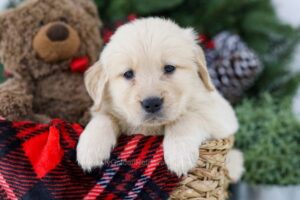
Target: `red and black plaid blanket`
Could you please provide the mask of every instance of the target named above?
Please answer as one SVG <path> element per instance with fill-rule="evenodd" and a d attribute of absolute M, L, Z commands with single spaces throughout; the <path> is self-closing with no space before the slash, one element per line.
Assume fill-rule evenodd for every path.
<path fill-rule="evenodd" d="M 49 124 L 38 124 L 30 122 L 11 122 L 4 120 L 0 120 L 0 199 L 48 200 L 53 199 L 73 200 L 82 199 L 105 199 L 109 200 L 120 199 L 167 199 L 170 193 L 177 185 L 180 180 L 177 176 L 168 171 L 163 161 L 162 137 L 137 135 L 133 136 L 120 136 L 118 144 L 112 153 L 109 161 L 100 169 L 96 169 L 90 173 L 84 173 L 78 165 L 76 161 L 76 146 L 78 138 L 83 129 L 79 124 L 73 123 L 69 123 L 59 120 L 54 120 Z"/>

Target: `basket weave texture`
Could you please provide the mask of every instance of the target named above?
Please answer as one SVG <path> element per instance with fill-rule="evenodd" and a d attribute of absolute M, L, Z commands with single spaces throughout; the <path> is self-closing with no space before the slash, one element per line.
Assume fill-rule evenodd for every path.
<path fill-rule="evenodd" d="M 170 199 L 173 200 L 181 200 L 185 199 L 194 200 L 224 200 L 228 198 L 228 191 L 227 191 L 230 180 L 226 166 L 225 162 L 227 153 L 233 146 L 234 141 L 233 136 L 229 138 L 220 140 L 214 140 L 208 141 L 201 145 L 199 159 L 197 165 L 184 179 L 180 184 L 178 188 L 172 193 Z"/>

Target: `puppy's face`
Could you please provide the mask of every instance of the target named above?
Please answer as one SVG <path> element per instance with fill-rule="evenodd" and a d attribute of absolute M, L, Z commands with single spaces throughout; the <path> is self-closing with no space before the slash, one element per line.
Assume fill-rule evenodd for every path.
<path fill-rule="evenodd" d="M 89 70 L 86 77 L 86 84 L 89 92 L 95 102 L 95 106 L 99 108 L 103 106 L 120 116 L 133 126 L 153 126 L 165 124 L 175 120 L 181 115 L 185 113 L 189 105 L 191 99 L 195 92 L 199 93 L 211 90 L 213 90 L 206 68 L 203 54 L 200 48 L 195 41 L 195 35 L 191 29 L 183 29 L 172 22 L 157 18 L 149 18 L 136 21 L 119 28 L 109 43 L 104 50 L 98 63 Z M 108 97 L 109 101 L 105 100 L 104 96 Z"/>

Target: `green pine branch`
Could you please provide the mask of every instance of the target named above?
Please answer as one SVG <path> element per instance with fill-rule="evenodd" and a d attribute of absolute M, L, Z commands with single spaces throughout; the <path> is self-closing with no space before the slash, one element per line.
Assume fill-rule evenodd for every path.
<path fill-rule="evenodd" d="M 300 125 L 296 120 L 291 110 L 291 105 L 292 97 L 288 96 L 281 98 L 273 96 L 269 94 L 264 94 L 257 99 L 245 99 L 236 109 L 237 114 L 240 124 L 240 128 L 236 136 L 236 147 L 242 150 L 244 154 L 246 171 L 243 178 L 246 182 L 254 184 L 283 185 L 296 185 L 300 184 L 300 170 L 297 169 L 300 165 L 300 150 L 299 146 L 300 142 Z"/>

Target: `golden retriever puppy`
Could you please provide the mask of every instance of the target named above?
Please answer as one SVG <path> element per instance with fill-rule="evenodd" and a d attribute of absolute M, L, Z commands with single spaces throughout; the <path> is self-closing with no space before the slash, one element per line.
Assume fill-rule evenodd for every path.
<path fill-rule="evenodd" d="M 234 111 L 227 101 L 216 91 L 209 76 L 203 51 L 197 43 L 197 36 L 191 28 L 185 29 L 181 28 L 172 21 L 159 18 L 140 19 L 120 27 L 112 37 L 110 41 L 104 49 L 98 62 L 87 71 L 85 79 L 86 87 L 95 104 L 91 107 L 92 118 L 81 135 L 77 149 L 77 160 L 83 169 L 88 170 L 103 165 L 104 161 L 109 158 L 111 150 L 116 143 L 118 135 L 122 133 L 131 135 L 132 134 L 141 133 L 146 135 L 163 134 L 164 138 L 163 144 L 165 161 L 169 169 L 179 175 L 185 174 L 194 167 L 198 159 L 200 146 L 203 141 L 213 138 L 225 138 L 235 133 L 239 127 Z"/>

